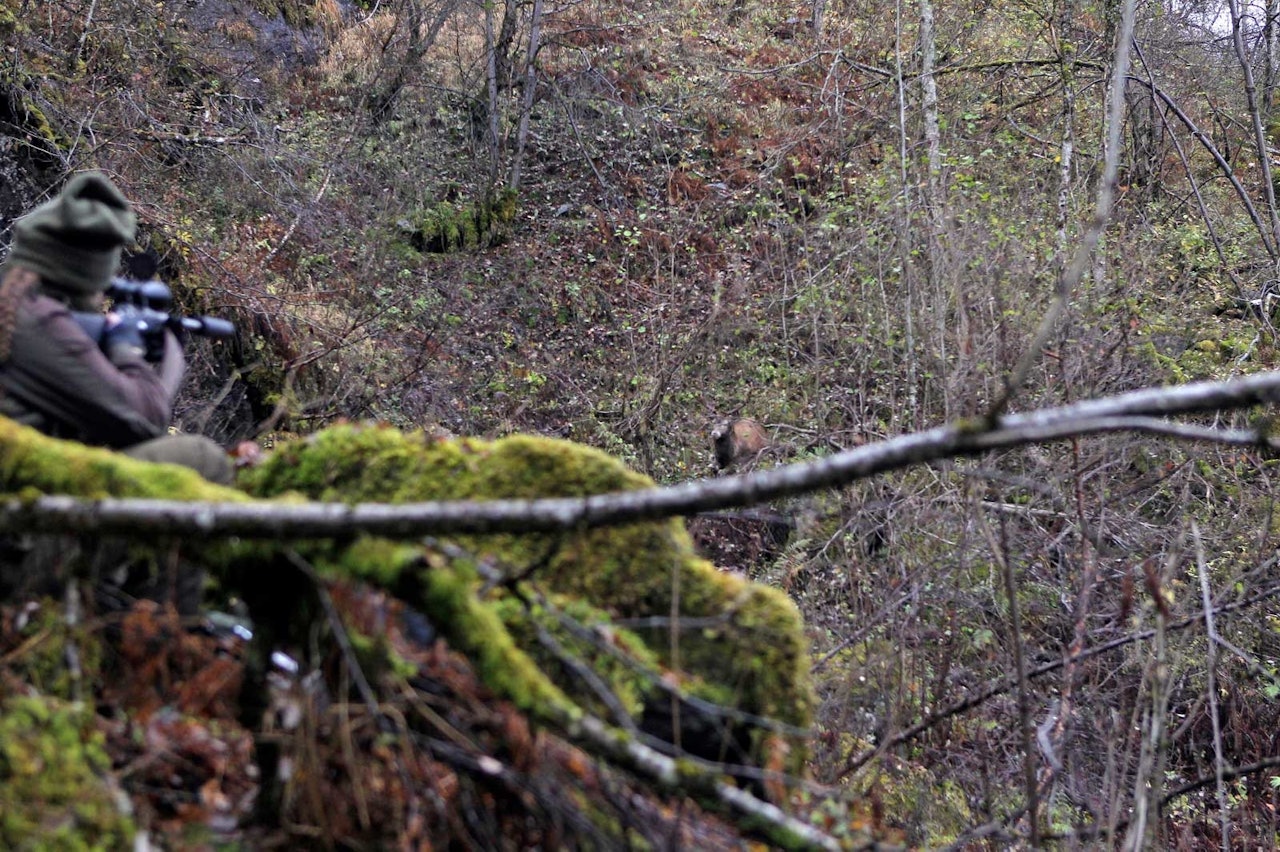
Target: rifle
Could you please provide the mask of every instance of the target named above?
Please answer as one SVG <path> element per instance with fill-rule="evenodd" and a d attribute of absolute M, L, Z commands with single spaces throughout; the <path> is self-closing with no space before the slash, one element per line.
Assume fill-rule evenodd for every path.
<path fill-rule="evenodd" d="M 190 317 L 168 313 L 168 309 L 172 302 L 171 290 L 162 281 L 154 280 L 141 282 L 120 278 L 113 278 L 105 294 L 113 303 L 112 309 L 124 323 L 133 323 L 141 334 L 145 348 L 144 357 L 148 362 L 157 363 L 163 358 L 165 330 L 172 330 L 182 342 L 187 334 L 218 339 L 232 338 L 236 332 L 234 324 L 227 320 L 210 316 Z M 90 338 L 102 347 L 106 328 L 106 315 L 96 313 L 72 312 L 73 317 Z"/>

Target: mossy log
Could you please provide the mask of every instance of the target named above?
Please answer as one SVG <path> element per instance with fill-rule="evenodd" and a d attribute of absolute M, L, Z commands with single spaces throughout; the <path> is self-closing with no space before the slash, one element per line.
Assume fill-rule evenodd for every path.
<path fill-rule="evenodd" d="M 304 558 L 321 577 L 355 579 L 387 589 L 425 614 L 458 649 L 470 656 L 484 682 L 533 716 L 563 724 L 581 717 L 581 682 L 547 656 L 530 626 L 549 605 L 560 611 L 588 613 L 597 628 L 609 618 L 638 624 L 614 645 L 636 647 L 626 666 L 601 660 L 595 670 L 629 708 L 660 718 L 672 699 L 664 684 L 678 683 L 681 694 L 730 708 L 729 717 L 738 719 L 752 761 L 797 771 L 804 760 L 803 741 L 795 733 L 809 723 L 812 702 L 807 673 L 807 650 L 797 610 L 781 592 L 722 573 L 696 555 L 680 520 L 669 520 L 563 534 L 460 536 L 447 543 L 400 542 L 354 534 L 345 540 L 293 542 L 232 540 L 195 543 L 149 541 L 137 546 L 169 559 L 178 547 L 182 558 L 202 564 L 225 590 L 284 609 L 299 596 L 292 564 Z M 340 425 L 277 449 L 262 466 L 242 472 L 239 489 L 218 487 L 181 468 L 139 462 L 115 453 L 54 440 L 0 418 L 0 491 L 13 495 L 69 494 L 84 497 L 141 497 L 208 501 L 301 500 L 392 503 L 431 500 L 577 496 L 650 487 L 652 483 L 601 452 L 565 441 L 515 436 L 495 442 L 472 440 L 441 441 L 388 428 Z M 482 583 L 477 564 L 491 565 L 520 583 Z M 544 603 L 529 610 L 513 605 L 510 590 L 528 589 Z"/>

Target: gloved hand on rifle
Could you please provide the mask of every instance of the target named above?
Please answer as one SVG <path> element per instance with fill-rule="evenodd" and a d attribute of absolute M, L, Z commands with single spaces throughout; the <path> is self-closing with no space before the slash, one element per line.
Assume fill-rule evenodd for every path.
<path fill-rule="evenodd" d="M 138 309 L 129 305 L 123 305 L 106 315 L 104 327 L 99 346 L 113 363 L 119 363 L 127 357 L 144 357 L 148 351 L 137 318 Z"/>

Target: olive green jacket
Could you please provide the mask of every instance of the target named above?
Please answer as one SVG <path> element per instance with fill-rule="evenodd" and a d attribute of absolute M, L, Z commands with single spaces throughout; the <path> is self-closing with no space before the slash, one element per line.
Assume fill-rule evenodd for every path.
<path fill-rule="evenodd" d="M 166 433 L 173 403 L 185 366 L 179 344 L 167 334 L 166 351 L 159 372 L 139 355 L 122 352 L 109 359 L 77 323 L 66 304 L 37 292 L 22 297 L 15 318 L 9 357 L 0 367 L 0 413 L 49 435 L 112 448 L 127 447 Z"/>

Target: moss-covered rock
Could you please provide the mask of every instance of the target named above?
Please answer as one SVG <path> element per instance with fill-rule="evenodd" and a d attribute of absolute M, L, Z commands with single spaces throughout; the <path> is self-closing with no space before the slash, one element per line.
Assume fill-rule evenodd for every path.
<path fill-rule="evenodd" d="M 135 832 L 130 817 L 121 810 L 122 797 L 116 794 L 106 775 L 109 766 L 102 735 L 93 728 L 93 715 L 87 707 L 45 697 L 10 696 L 0 707 L 0 848 L 15 850 L 105 850 L 129 849 Z"/>
<path fill-rule="evenodd" d="M 497 535 L 457 539 L 473 555 L 530 578 L 548 592 L 589 603 L 612 618 L 644 620 L 634 631 L 663 666 L 678 671 L 688 692 L 740 710 L 802 728 L 808 724 L 811 710 L 806 644 L 797 610 L 782 592 L 723 573 L 695 555 L 681 521 L 671 520 L 553 535 Z M 652 482 L 603 453 L 567 441 L 521 436 L 490 442 L 470 440 L 442 441 L 386 428 L 341 425 L 279 449 L 265 464 L 242 475 L 241 483 L 252 495 L 267 497 L 295 491 L 317 500 L 401 502 L 436 500 L 569 497 L 652 487 Z"/>
<path fill-rule="evenodd" d="M 250 499 L 242 492 L 210 483 L 191 470 L 181 467 L 142 462 L 105 449 L 88 447 L 74 442 L 56 440 L 6 418 L 0 417 L 0 493 L 33 497 L 43 494 L 65 494 L 89 498 L 120 497 L 146 497 L 179 500 L 244 501 Z"/>

